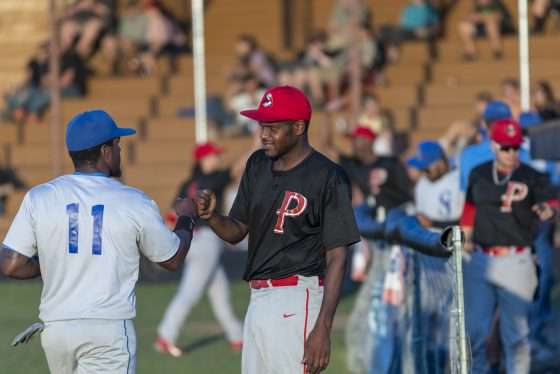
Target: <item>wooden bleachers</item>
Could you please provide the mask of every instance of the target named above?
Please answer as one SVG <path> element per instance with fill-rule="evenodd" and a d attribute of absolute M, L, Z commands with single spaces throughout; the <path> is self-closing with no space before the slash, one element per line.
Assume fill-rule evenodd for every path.
<path fill-rule="evenodd" d="M 89 97 L 83 100 L 64 100 L 63 115 L 65 123 L 79 111 L 94 108 L 102 108 L 110 112 L 120 125 L 138 128 L 140 136 L 122 139 L 124 177 L 126 183 L 145 190 L 165 211 L 173 198 L 179 183 L 187 177 L 193 164 L 192 151 L 194 144 L 194 119 L 177 118 L 177 109 L 194 105 L 192 58 L 185 55 L 178 60 L 178 75 L 167 76 L 166 61 L 161 62 L 162 68 L 155 76 L 140 78 L 112 78 L 100 76 L 91 80 Z M 484 89 L 498 96 L 501 79 L 518 76 L 517 53 L 517 39 L 510 37 L 504 41 L 505 59 L 499 62 L 493 61 L 486 39 L 478 42 L 479 60 L 468 64 L 461 60 L 462 50 L 456 31 L 456 23 L 470 11 L 471 1 L 459 1 L 449 14 L 446 38 L 438 42 L 438 59 L 433 62 L 424 43 L 411 43 L 404 45 L 399 62 L 387 68 L 383 85 L 375 88 L 384 107 L 391 109 L 398 129 L 410 129 L 414 118 L 418 126 L 411 134 L 412 143 L 427 138 L 438 138 L 453 121 L 472 119 L 475 95 Z M 208 95 L 222 94 L 226 87 L 226 75 L 234 56 L 234 40 L 242 33 L 253 34 L 265 49 L 283 58 L 294 53 L 283 49 L 281 1 L 243 0 L 216 0 L 211 3 L 206 12 L 206 74 Z M 23 66 L 39 41 L 46 35 L 46 17 L 43 9 L 40 18 L 35 10 L 46 4 L 46 0 L 1 0 L 0 5 L 0 46 L 4 54 L 0 62 L 0 93 L 22 80 L 24 73 Z M 0 125 L 0 145 L 8 145 L 12 162 L 31 185 L 50 180 L 50 134 L 47 122 L 42 124 L 20 128 L 12 124 Z M 549 79 L 556 89 L 560 89 L 558 35 L 531 37 L 532 79 Z M 375 24 L 394 23 L 407 0 L 369 0 Z M 326 27 L 333 0 L 314 0 L 312 4 L 312 31 Z M 219 144 L 226 147 L 225 161 L 230 162 L 250 148 L 251 138 L 216 139 Z M 7 18 L 19 14 L 27 25 L 14 26 L 8 31 L 2 25 L 3 10 L 9 2 L 12 9 Z M 10 200 L 7 217 L 0 219 L 0 234 L 2 234 L 24 195 L 17 193 Z M 311 129 L 312 143 L 316 143 L 325 123 L 323 115 L 317 111 Z M 339 146 L 348 149 L 349 142 L 341 137 L 335 140 Z M 7 37 L 15 30 L 28 30 L 30 38 L 18 31 L 16 38 Z M 295 49 L 304 45 L 300 34 L 295 39 Z M 69 158 L 65 155 L 65 172 L 72 170 Z M 507 0 L 512 12 L 516 15 L 515 0 Z M 33 16 L 41 20 L 35 25 L 28 25 Z M 24 4 L 15 11 L 16 4 Z"/>

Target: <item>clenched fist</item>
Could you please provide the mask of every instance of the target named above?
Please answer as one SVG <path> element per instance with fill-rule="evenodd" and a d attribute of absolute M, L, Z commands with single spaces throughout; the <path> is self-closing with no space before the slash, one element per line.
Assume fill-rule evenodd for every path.
<path fill-rule="evenodd" d="M 199 217 L 206 220 L 210 219 L 214 213 L 216 206 L 216 198 L 215 193 L 209 190 L 202 190 L 198 192 L 196 200 L 196 211 Z"/>
<path fill-rule="evenodd" d="M 192 199 L 188 198 L 178 198 L 175 202 L 174 206 L 175 212 L 176 212 L 178 216 L 187 216 L 194 217 L 196 214 L 196 210 L 195 203 Z"/>

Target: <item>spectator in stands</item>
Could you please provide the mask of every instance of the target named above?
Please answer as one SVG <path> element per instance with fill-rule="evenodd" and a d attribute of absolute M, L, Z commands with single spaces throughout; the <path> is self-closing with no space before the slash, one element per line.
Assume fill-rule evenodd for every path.
<path fill-rule="evenodd" d="M 349 47 L 353 27 L 357 27 L 360 25 L 370 25 L 371 12 L 364 0 L 335 0 L 332 9 L 329 21 L 327 33 L 327 49 L 332 52 L 341 51 L 345 50 Z"/>
<path fill-rule="evenodd" d="M 51 84 L 49 72 L 48 47 L 47 43 L 41 45 L 36 55 L 28 64 L 28 78 L 23 85 L 14 92 L 7 96 L 7 105 L 6 112 L 10 118 L 19 123 L 35 123 L 39 122 L 41 116 L 48 106 L 50 102 L 51 94 L 50 90 Z M 62 97 L 77 97 L 87 95 L 87 81 L 88 69 L 77 51 L 72 47 L 62 52 L 60 59 L 60 77 L 59 81 L 61 90 Z"/>
<path fill-rule="evenodd" d="M 515 78 L 506 78 L 501 82 L 502 100 L 510 107 L 513 117 L 513 118 L 517 118 L 521 112 L 521 108 L 520 87 L 519 80 Z"/>
<path fill-rule="evenodd" d="M 471 121 L 459 120 L 452 123 L 444 134 L 439 140 L 440 143 L 450 157 L 450 159 L 453 163 L 455 157 L 459 155 L 466 146 L 480 142 L 483 135 L 479 130 L 485 127 L 484 122 L 484 111 L 489 102 L 492 101 L 492 95 L 486 91 L 482 91 L 477 94 L 475 98 L 474 113 L 474 117 Z"/>
<path fill-rule="evenodd" d="M 552 11 L 560 11 L 560 0 L 534 0 L 531 9 L 532 14 L 534 18 L 532 28 L 532 33 L 539 34 L 544 32 L 547 20 Z"/>
<path fill-rule="evenodd" d="M 24 183 L 15 170 L 8 166 L 0 166 L 0 216 L 3 216 L 6 212 L 6 207 L 9 197 L 13 192 L 15 190 L 23 190 L 27 189 L 26 183 Z"/>
<path fill-rule="evenodd" d="M 327 34 L 320 31 L 313 35 L 309 40 L 305 49 L 300 54 L 298 57 L 298 61 L 304 71 L 306 84 L 310 92 L 313 102 L 321 105 L 325 103 L 326 99 L 324 87 L 325 80 L 322 73 L 334 65 L 333 57 L 327 51 Z"/>
<path fill-rule="evenodd" d="M 227 98 L 226 106 L 228 111 L 234 114 L 234 118 L 231 124 L 224 129 L 226 133 L 231 135 L 238 134 L 244 134 L 249 135 L 255 130 L 258 124 L 253 120 L 239 114 L 244 109 L 258 106 L 260 100 L 264 93 L 264 91 L 255 76 L 249 74 L 244 77 L 240 78 L 241 84 L 239 91 Z"/>
<path fill-rule="evenodd" d="M 471 61 L 477 58 L 474 41 L 478 37 L 488 36 L 495 60 L 503 58 L 502 39 L 502 35 L 514 32 L 513 22 L 509 11 L 501 0 L 474 0 L 474 11 L 459 23 L 459 34 L 462 40 L 464 49 L 464 60 Z"/>
<path fill-rule="evenodd" d="M 372 28 L 369 24 L 362 24 L 358 29 L 358 38 L 360 58 L 360 65 L 362 81 L 364 85 L 364 89 L 367 90 L 369 85 L 375 85 L 379 80 L 379 76 L 383 71 L 387 63 L 387 54 L 386 47 L 383 41 L 378 38 Z"/>
<path fill-rule="evenodd" d="M 428 0 L 411 0 L 403 9 L 401 13 L 398 25 L 384 25 L 381 29 L 380 34 L 380 38 L 387 46 L 389 50 L 388 54 L 394 60 L 398 58 L 400 44 L 406 41 L 415 40 L 425 40 L 430 41 L 438 34 L 440 27 L 439 13 Z"/>
<path fill-rule="evenodd" d="M 539 81 L 536 86 L 533 96 L 533 105 L 540 115 L 544 121 L 555 120 L 560 118 L 560 103 L 556 100 L 554 92 L 551 85 L 545 81 Z"/>
<path fill-rule="evenodd" d="M 36 51 L 26 66 L 27 76 L 21 85 L 11 92 L 8 92 L 5 97 L 6 104 L 3 115 L 8 120 L 12 120 L 18 123 L 31 122 L 38 122 L 41 114 L 48 104 L 48 99 L 42 87 L 44 78 L 48 71 L 49 55 L 48 51 L 49 47 L 48 43 L 41 43 Z"/>
<path fill-rule="evenodd" d="M 362 98 L 361 112 L 358 118 L 358 122 L 359 126 L 368 128 L 377 134 L 373 145 L 375 153 L 380 156 L 389 156 L 393 155 L 393 142 L 394 126 L 391 113 L 381 107 L 379 100 L 374 94 L 364 94 Z"/>
<path fill-rule="evenodd" d="M 121 17 L 118 31 L 116 35 L 105 38 L 103 46 L 106 55 L 113 67 L 113 73 L 119 73 L 122 68 L 119 64 L 124 61 L 126 72 L 137 74 L 151 74 L 156 68 L 156 60 L 163 53 L 167 51 L 174 53 L 183 49 L 186 44 L 186 37 L 184 33 L 162 5 L 158 1 L 150 0 L 128 0 L 126 7 Z"/>
<path fill-rule="evenodd" d="M 61 23 L 61 28 L 60 32 L 61 38 L 61 48 L 66 51 L 77 41 L 75 48 L 78 54 L 83 58 L 89 58 L 93 51 L 96 43 L 107 28 L 111 21 L 111 14 L 106 0 L 78 0 L 66 8 Z"/>
<path fill-rule="evenodd" d="M 231 76 L 234 80 L 237 77 L 242 77 L 250 74 L 254 75 L 263 86 L 268 87 L 276 84 L 277 79 L 274 65 L 272 59 L 258 44 L 256 39 L 252 36 L 245 34 L 238 36 L 235 46 L 235 50 L 237 58 Z"/>

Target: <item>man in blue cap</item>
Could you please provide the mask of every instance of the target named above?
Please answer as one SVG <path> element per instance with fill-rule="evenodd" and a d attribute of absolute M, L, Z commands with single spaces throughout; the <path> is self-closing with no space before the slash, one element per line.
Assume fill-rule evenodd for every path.
<path fill-rule="evenodd" d="M 488 102 L 483 114 L 483 120 L 481 124 L 480 133 L 482 140 L 477 144 L 466 147 L 461 154 L 459 158 L 460 186 L 464 193 L 466 190 L 470 173 L 473 168 L 487 161 L 492 160 L 495 156 L 491 148 L 491 142 L 488 136 L 488 130 L 495 121 L 502 119 L 507 119 L 512 118 L 512 113 L 508 105 L 501 101 L 496 100 Z M 528 153 L 522 150 L 520 153 L 520 159 L 523 161 L 529 161 Z"/>
<path fill-rule="evenodd" d="M 415 155 L 407 161 L 408 166 L 419 170 L 422 174 L 414 189 L 416 215 L 423 227 L 432 231 L 441 233 L 446 227 L 458 224 L 464 204 L 464 195 L 459 186 L 459 173 L 457 169 L 452 170 L 442 146 L 436 141 L 427 140 L 419 143 Z M 448 281 L 447 259 L 431 257 L 421 253 L 416 253 L 414 258 L 419 270 L 418 276 L 419 282 L 418 289 L 414 294 L 419 297 L 418 303 L 421 313 L 415 314 L 414 318 L 420 319 L 417 325 L 421 329 L 417 336 L 419 337 L 415 348 L 425 352 L 423 357 L 431 372 L 444 372 L 445 360 L 442 360 L 448 349 L 448 331 L 444 326 L 449 326 L 449 314 L 444 312 L 447 307 L 449 292 L 448 288 L 436 286 Z"/>
<path fill-rule="evenodd" d="M 464 197 L 459 187 L 459 170 L 451 170 L 447 157 L 439 142 L 427 140 L 419 143 L 416 154 L 406 162 L 409 166 L 417 169 L 423 173 L 415 187 L 415 202 L 417 214 L 425 227 L 442 229 L 451 225 L 457 224 L 463 208 Z"/>
<path fill-rule="evenodd" d="M 191 200 L 178 201 L 176 208 L 179 217 L 173 233 L 167 228 L 154 201 L 140 191 L 125 185 L 113 178 L 121 175 L 119 137 L 134 135 L 135 129 L 119 128 L 105 111 L 95 110 L 78 114 L 69 122 L 66 135 L 66 145 L 75 168 L 75 173 L 61 176 L 31 189 L 26 195 L 3 242 L 0 254 L 0 269 L 8 278 L 27 279 L 41 276 L 44 282 L 39 315 L 42 323 L 35 324 L 12 343 L 27 342 L 33 334 L 42 330 L 41 340 L 50 371 L 59 374 L 79 372 L 135 373 L 136 336 L 132 320 L 135 316 L 135 285 L 138 278 L 140 254 L 170 270 L 180 269 L 189 248 L 192 236 L 194 208 Z"/>

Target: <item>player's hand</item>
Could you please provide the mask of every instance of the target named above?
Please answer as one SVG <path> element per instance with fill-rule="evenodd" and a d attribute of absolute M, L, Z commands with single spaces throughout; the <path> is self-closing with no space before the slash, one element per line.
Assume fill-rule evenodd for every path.
<path fill-rule="evenodd" d="M 541 221 L 545 221 L 552 218 L 555 214 L 555 211 L 547 202 L 533 205 L 532 209 L 534 213 L 538 216 Z"/>
<path fill-rule="evenodd" d="M 304 347 L 304 356 L 302 362 L 306 367 L 305 374 L 315 374 L 325 370 L 329 363 L 330 359 L 330 330 L 317 324 L 311 332 Z"/>
<path fill-rule="evenodd" d="M 470 240 L 466 241 L 465 242 L 463 245 L 463 251 L 467 253 L 471 253 L 473 252 L 475 248 L 474 243 Z"/>
<path fill-rule="evenodd" d="M 175 212 L 176 212 L 178 216 L 186 216 L 195 217 L 196 213 L 195 202 L 190 198 L 178 198 L 175 202 L 174 206 Z"/>
<path fill-rule="evenodd" d="M 210 219 L 214 213 L 216 206 L 216 198 L 215 193 L 209 190 L 202 190 L 198 192 L 196 203 L 196 211 L 199 217 L 206 220 Z"/>

